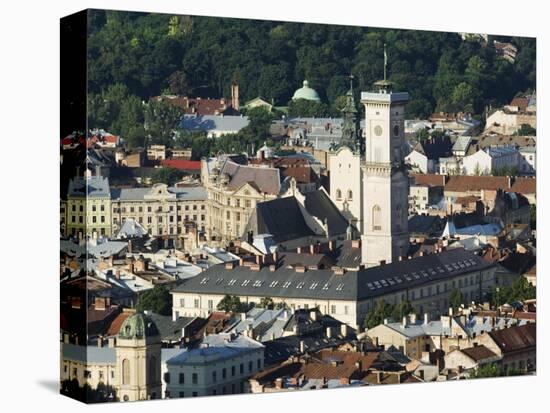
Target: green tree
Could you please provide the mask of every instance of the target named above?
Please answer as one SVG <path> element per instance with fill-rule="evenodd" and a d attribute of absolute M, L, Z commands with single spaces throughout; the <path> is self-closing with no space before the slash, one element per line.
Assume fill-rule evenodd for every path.
<path fill-rule="evenodd" d="M 373 309 L 367 313 L 365 318 L 364 325 L 367 330 L 383 323 L 385 319 L 391 317 L 393 309 L 391 305 L 387 303 L 382 299 L 376 301 Z"/>
<path fill-rule="evenodd" d="M 223 299 L 218 303 L 217 308 L 218 310 L 227 312 L 238 313 L 248 312 L 248 305 L 242 302 L 238 296 L 230 295 L 225 295 Z"/>
<path fill-rule="evenodd" d="M 291 100 L 288 104 L 288 112 L 289 116 L 294 117 L 323 117 L 340 116 L 336 111 L 332 110 L 329 106 L 322 102 L 313 101 L 305 99 L 297 99 L 295 100 Z"/>
<path fill-rule="evenodd" d="M 494 308 L 507 303 L 509 304 L 515 301 L 524 301 L 524 300 L 536 298 L 536 287 L 531 284 L 524 276 L 520 276 L 509 286 L 493 287 L 490 293 L 490 302 Z"/>
<path fill-rule="evenodd" d="M 266 309 L 273 309 L 275 306 L 273 299 L 270 297 L 262 297 L 261 301 L 260 299 L 259 307 Z"/>
<path fill-rule="evenodd" d="M 165 286 L 157 285 L 151 289 L 145 290 L 138 295 L 138 300 L 136 308 L 137 312 L 151 311 L 163 315 L 170 315 L 172 308 L 172 298 L 168 289 Z"/>
<path fill-rule="evenodd" d="M 517 131 L 513 133 L 513 135 L 518 136 L 536 136 L 536 129 L 531 126 L 528 124 L 521 124 Z"/>
<path fill-rule="evenodd" d="M 415 134 L 416 139 L 421 142 L 426 140 L 430 138 L 430 135 L 427 129 L 423 128 L 421 129 L 419 129 Z"/>
<path fill-rule="evenodd" d="M 454 310 L 457 310 L 464 302 L 462 293 L 460 289 L 456 288 L 455 288 L 450 292 L 449 302 L 451 306 Z"/>
<path fill-rule="evenodd" d="M 149 137 L 149 144 L 161 144 L 169 147 L 173 146 L 174 141 L 176 134 L 176 130 L 179 126 L 179 122 L 182 116 L 180 109 L 173 105 L 163 100 L 159 101 L 150 101 L 147 106 L 145 113 L 145 120 L 146 130 Z"/>
<path fill-rule="evenodd" d="M 411 301 L 406 300 L 393 306 L 391 316 L 394 321 L 397 321 L 402 319 L 403 317 L 411 314 L 414 313 L 414 310 L 410 302 Z"/>
<path fill-rule="evenodd" d="M 159 183 L 163 183 L 169 185 L 167 186 L 172 186 L 182 178 L 183 173 L 174 168 L 168 167 L 163 167 L 159 168 L 156 168 L 153 173 L 151 177 L 153 184 Z"/>

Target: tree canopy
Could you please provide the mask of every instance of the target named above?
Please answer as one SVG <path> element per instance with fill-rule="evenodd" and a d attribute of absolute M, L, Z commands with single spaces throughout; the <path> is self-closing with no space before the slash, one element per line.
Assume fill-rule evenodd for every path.
<path fill-rule="evenodd" d="M 410 116 L 424 117 L 435 110 L 469 110 L 480 114 L 488 104 L 497 105 L 506 103 L 519 92 L 536 89 L 536 39 L 499 36 L 493 39 L 511 42 L 519 49 L 514 64 L 498 56 L 491 42 L 484 44 L 474 40 L 463 40 L 455 33 L 403 30 L 256 20 L 92 10 L 89 19 L 89 92 L 95 106 L 90 107 L 93 117 L 101 119 L 102 96 L 114 93 L 133 97 L 126 108 L 113 108 L 113 116 L 138 117 L 137 104 L 165 92 L 192 96 L 213 97 L 229 97 L 231 82 L 239 82 L 241 99 L 245 101 L 260 96 L 279 105 L 287 104 L 304 79 L 308 79 L 319 94 L 325 106 L 307 109 L 330 113 L 337 98 L 345 93 L 349 87 L 347 76 L 352 72 L 356 79 L 356 92 L 369 89 L 383 74 L 383 43 L 387 44 L 388 74 L 396 89 L 409 91 L 411 99 L 407 109 Z M 119 84 L 124 84 L 127 90 L 110 89 Z M 113 133 L 128 134 L 128 130 L 121 131 L 113 128 Z M 116 128 L 124 129 L 124 125 L 115 124 Z M 296 107 L 303 103 L 291 103 Z"/>
<path fill-rule="evenodd" d="M 168 289 L 165 286 L 157 285 L 153 288 L 145 291 L 139 294 L 136 309 L 138 312 L 151 311 L 163 315 L 171 315 L 172 308 L 171 307 L 172 298 Z"/>

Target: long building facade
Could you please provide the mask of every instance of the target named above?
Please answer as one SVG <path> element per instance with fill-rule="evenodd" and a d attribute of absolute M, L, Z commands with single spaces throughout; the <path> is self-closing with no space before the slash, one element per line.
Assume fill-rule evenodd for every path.
<path fill-rule="evenodd" d="M 445 314 L 448 310 L 451 291 L 459 289 L 466 301 L 481 301 L 497 282 L 495 274 L 495 265 L 487 262 L 474 253 L 460 249 L 454 249 L 407 260 L 398 261 L 373 268 L 362 267 L 357 271 L 347 271 L 342 268 L 321 269 L 300 266 L 286 267 L 267 262 L 263 265 L 243 262 L 239 265 L 231 264 L 214 266 L 200 275 L 188 280 L 173 290 L 173 318 L 205 316 L 216 310 L 218 303 L 227 295 L 237 295 L 242 302 L 259 304 L 263 297 L 271 297 L 275 303 L 283 303 L 291 309 L 315 308 L 355 328 L 361 327 L 368 311 L 372 309 L 377 301 L 382 299 L 391 304 L 409 301 L 418 313 Z"/>

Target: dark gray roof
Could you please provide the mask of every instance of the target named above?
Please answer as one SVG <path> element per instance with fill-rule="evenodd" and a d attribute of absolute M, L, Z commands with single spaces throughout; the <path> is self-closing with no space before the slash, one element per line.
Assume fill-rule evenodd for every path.
<path fill-rule="evenodd" d="M 67 343 L 62 343 L 62 358 L 65 359 L 84 363 L 95 364 L 114 364 L 116 360 L 116 352 L 115 348 L 109 347 L 88 346 L 84 346 Z"/>
<path fill-rule="evenodd" d="M 348 222 L 340 212 L 323 189 L 317 189 L 319 190 L 306 193 L 304 205 L 308 213 L 309 213 L 319 219 L 324 223 L 326 219 L 328 223 L 329 236 L 333 236 L 346 233 L 347 228 L 349 224 Z"/>
<path fill-rule="evenodd" d="M 179 341 L 182 336 L 182 329 L 191 322 L 195 318 L 187 317 L 181 317 L 174 321 L 173 321 L 171 316 L 167 316 L 154 313 L 148 313 L 149 316 L 153 321 L 156 325 L 160 335 L 162 341 Z"/>
<path fill-rule="evenodd" d="M 313 231 L 307 225 L 302 214 L 298 201 L 293 197 L 285 197 L 276 199 L 269 201 L 258 203 L 252 213 L 244 233 L 246 235 L 251 230 L 254 235 L 263 234 L 269 234 L 273 235 L 274 241 L 278 243 L 309 236 L 315 235 Z"/>
<path fill-rule="evenodd" d="M 76 177 L 69 182 L 68 193 L 68 197 L 109 198 L 110 196 L 109 183 L 108 178 L 100 176 L 91 176 L 87 178 L 83 177 Z"/>
<path fill-rule="evenodd" d="M 422 285 L 433 281 L 446 279 L 474 271 L 478 271 L 493 265 L 472 252 L 461 249 L 453 249 L 436 254 L 432 254 L 371 268 L 337 274 L 331 269 L 308 270 L 303 273 L 296 272 L 293 268 L 281 267 L 272 272 L 267 266 L 255 271 L 246 266 L 238 266 L 233 269 L 227 269 L 221 265 L 213 266 L 200 275 L 186 280 L 172 291 L 177 292 L 200 293 L 205 294 L 263 296 L 289 298 L 301 298 L 347 300 L 362 300 Z"/>

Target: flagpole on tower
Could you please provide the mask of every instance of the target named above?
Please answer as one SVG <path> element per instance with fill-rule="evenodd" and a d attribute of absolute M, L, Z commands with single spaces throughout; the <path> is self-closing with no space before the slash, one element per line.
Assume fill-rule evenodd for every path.
<path fill-rule="evenodd" d="M 388 80 L 387 79 L 387 58 L 386 45 L 384 42 L 384 81 Z"/>

